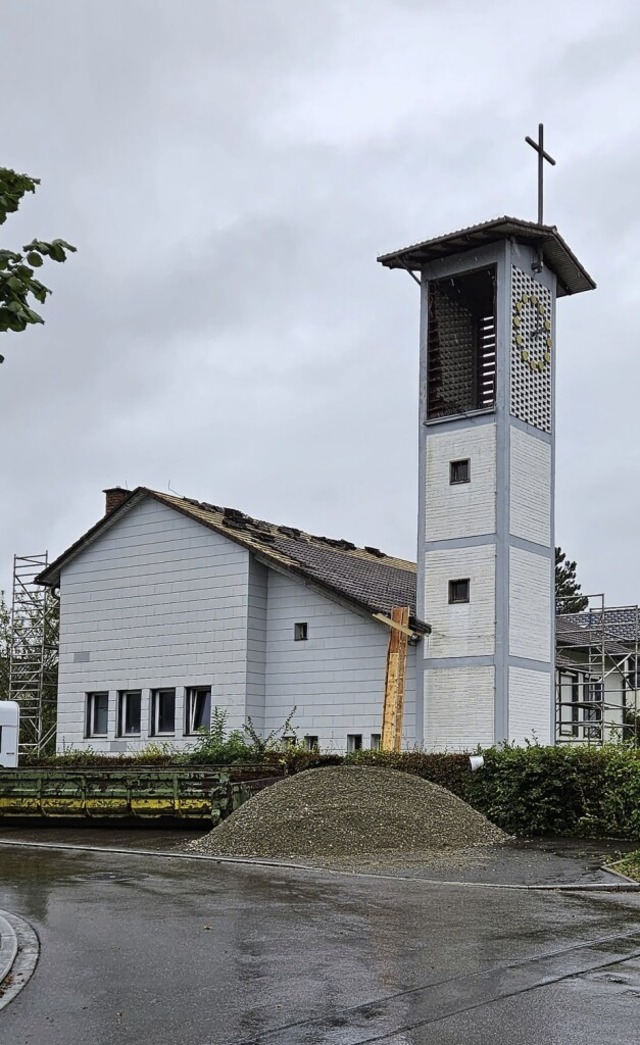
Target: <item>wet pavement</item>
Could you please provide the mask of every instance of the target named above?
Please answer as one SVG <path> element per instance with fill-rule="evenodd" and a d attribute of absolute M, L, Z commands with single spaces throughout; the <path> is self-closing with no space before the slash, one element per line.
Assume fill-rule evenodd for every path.
<path fill-rule="evenodd" d="M 0 907 L 30 921 L 41 939 L 41 956 L 31 981 L 0 1014 L 0 1045 L 327 1045 L 448 1045 L 452 1043 L 523 1045 L 603 1045 L 636 1040 L 640 1009 L 640 897 L 637 893 L 557 892 L 488 888 L 473 882 L 473 868 L 465 885 L 431 884 L 420 878 L 362 877 L 164 857 L 156 849 L 178 844 L 184 836 L 138 832 L 124 836 L 142 852 L 118 854 L 0 845 Z M 568 879 L 597 873 L 598 847 L 523 847 L 519 875 L 559 866 Z M 28 841 L 26 835 L 2 831 L 1 838 Z M 57 833 L 39 832 L 50 843 Z M 497 870 L 484 864 L 483 877 Z"/>

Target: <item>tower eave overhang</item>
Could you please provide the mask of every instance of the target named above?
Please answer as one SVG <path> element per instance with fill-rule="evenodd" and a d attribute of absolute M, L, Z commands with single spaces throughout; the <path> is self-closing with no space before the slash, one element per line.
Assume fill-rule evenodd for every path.
<path fill-rule="evenodd" d="M 557 296 L 564 296 L 595 289 L 595 282 L 560 235 L 555 226 L 542 225 L 507 216 L 505 216 L 379 256 L 376 260 L 388 268 L 403 268 L 413 272 L 421 269 L 427 264 L 489 244 L 501 239 L 510 239 L 541 249 L 545 265 L 555 273 L 558 281 Z"/>

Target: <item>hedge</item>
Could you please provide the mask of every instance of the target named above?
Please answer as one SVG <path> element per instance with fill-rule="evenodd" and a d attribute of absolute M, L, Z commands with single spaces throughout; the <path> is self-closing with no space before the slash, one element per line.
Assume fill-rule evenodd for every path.
<path fill-rule="evenodd" d="M 243 758 L 240 751 L 229 752 L 228 764 L 250 768 L 251 762 L 270 763 L 291 774 L 318 767 L 344 764 L 382 766 L 414 774 L 445 787 L 480 811 L 510 834 L 525 836 L 548 835 L 570 835 L 588 838 L 609 837 L 640 841 L 640 751 L 611 744 L 599 748 L 570 746 L 517 748 L 509 746 L 484 750 L 485 767 L 473 774 L 469 769 L 469 754 L 428 753 L 417 751 L 400 753 L 360 751 L 345 756 L 303 751 L 299 748 L 254 752 L 252 757 Z M 214 763 L 213 751 L 207 760 L 195 754 L 178 756 L 161 749 L 131 757 L 109 757 L 80 751 L 37 761 L 50 766 L 97 765 L 128 766 Z M 33 765 L 37 760 L 31 759 L 23 763 Z"/>

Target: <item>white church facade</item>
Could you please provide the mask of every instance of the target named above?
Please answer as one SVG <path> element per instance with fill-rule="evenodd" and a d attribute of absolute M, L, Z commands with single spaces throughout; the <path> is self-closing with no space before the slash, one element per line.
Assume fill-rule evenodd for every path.
<path fill-rule="evenodd" d="M 103 519 L 43 572 L 41 581 L 59 589 L 61 608 L 57 749 L 72 745 L 116 752 L 142 746 L 155 737 L 189 745 L 215 707 L 226 712 L 228 729 L 242 726 L 248 716 L 264 735 L 282 725 L 295 705 L 294 728 L 308 743 L 336 749 L 378 747 L 394 610 L 408 607 L 402 746 L 461 751 L 504 741 L 553 742 L 555 658 L 554 537 L 555 298 L 593 289 L 594 283 L 554 228 L 505 217 L 382 256 L 383 266 L 408 270 L 421 286 L 418 548 L 416 565 L 367 549 L 267 524 L 236 511 L 147 490 L 107 491 L 108 509 Z"/>
<path fill-rule="evenodd" d="M 359 549 L 349 542 L 313 536 L 289 527 L 271 525 L 234 510 L 140 488 L 134 491 L 107 490 L 107 511 L 99 523 L 45 570 L 42 581 L 58 589 L 60 600 L 60 635 L 57 749 L 88 747 L 112 753 L 138 749 L 153 740 L 183 747 L 193 744 L 201 727 L 208 727 L 213 707 L 225 712 L 227 729 L 241 728 L 249 717 L 263 735 L 281 727 L 295 705 L 294 728 L 301 741 L 335 751 L 379 746 L 392 606 L 410 606 L 403 731 L 404 746 L 416 744 L 415 693 L 416 648 L 429 628 L 415 619 L 416 564 L 390 557 L 375 548 Z M 476 745 L 471 733 L 460 742 Z"/>

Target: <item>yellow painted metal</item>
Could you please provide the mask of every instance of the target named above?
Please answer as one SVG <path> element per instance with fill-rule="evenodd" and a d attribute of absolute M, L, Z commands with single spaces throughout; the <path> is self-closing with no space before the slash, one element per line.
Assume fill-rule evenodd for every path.
<path fill-rule="evenodd" d="M 394 607 L 392 611 L 387 660 L 384 700 L 381 745 L 383 750 L 399 752 L 401 747 L 408 638 L 412 634 L 408 628 L 409 607 Z"/>
<path fill-rule="evenodd" d="M 27 767 L 10 770 L 0 769 L 0 818 L 33 817 L 111 819 L 127 817 L 150 819 L 165 817 L 188 819 L 204 819 L 215 822 L 228 815 L 252 794 L 251 788 L 239 781 L 231 781 L 229 769 L 212 767 L 132 767 L 113 769 L 109 767 L 40 769 Z M 274 775 L 273 767 L 255 767 L 251 775 L 280 777 L 280 772 Z"/>

